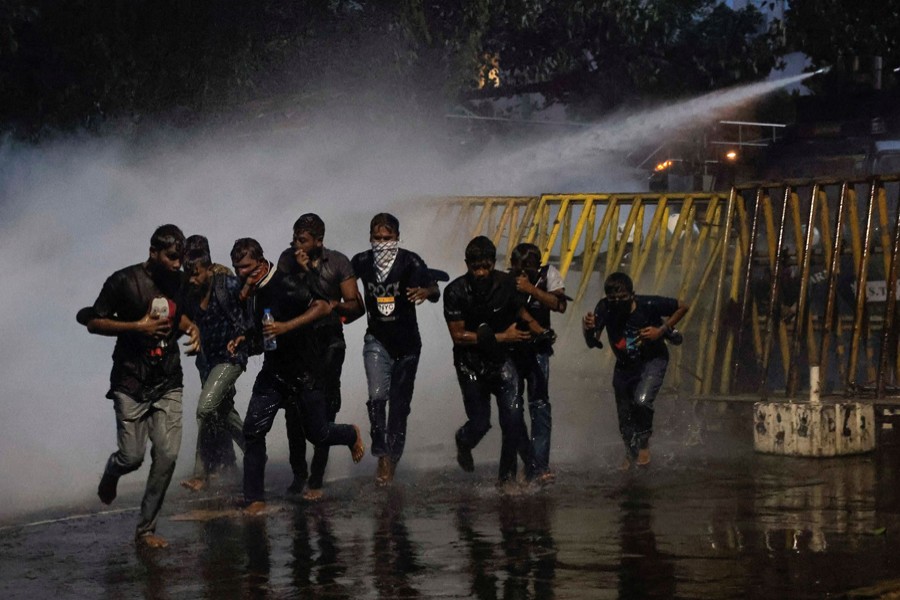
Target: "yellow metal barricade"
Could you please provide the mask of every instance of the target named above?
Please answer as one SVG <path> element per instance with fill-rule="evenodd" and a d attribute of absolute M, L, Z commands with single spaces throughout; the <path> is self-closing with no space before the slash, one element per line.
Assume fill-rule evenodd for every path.
<path fill-rule="evenodd" d="M 571 312 L 579 316 L 602 296 L 602 279 L 616 270 L 630 274 L 639 293 L 674 296 L 686 300 L 692 307 L 680 327 L 695 351 L 674 350 L 673 359 L 689 378 L 695 394 L 783 394 L 793 397 L 809 386 L 808 367 L 817 364 L 826 375 L 825 393 L 886 395 L 897 393 L 900 369 L 896 292 L 900 246 L 900 212 L 897 208 L 900 175 L 862 181 L 825 180 L 747 184 L 719 193 L 647 194 L 546 194 L 536 196 L 455 197 L 441 200 L 439 211 L 454 215 L 458 236 L 453 243 L 462 244 L 478 234 L 490 237 L 498 248 L 501 269 L 515 244 L 528 241 L 540 247 L 544 261 L 556 264 L 578 304 L 587 300 L 587 305 Z"/>

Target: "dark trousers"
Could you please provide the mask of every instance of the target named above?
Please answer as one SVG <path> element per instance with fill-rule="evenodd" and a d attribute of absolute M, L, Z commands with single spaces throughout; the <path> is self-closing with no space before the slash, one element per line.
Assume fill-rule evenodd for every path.
<path fill-rule="evenodd" d="M 278 410 L 283 407 L 286 411 L 296 411 L 306 439 L 315 444 L 326 446 L 339 445 L 352 446 L 356 440 L 356 431 L 351 425 L 337 425 L 329 421 L 325 395 L 321 389 L 311 389 L 301 384 L 290 386 L 270 372 L 263 370 L 257 375 L 244 424 L 245 451 L 244 458 L 244 496 L 246 503 L 265 499 L 265 467 L 267 459 L 265 438 L 272 426 Z"/>
<path fill-rule="evenodd" d="M 530 449 L 524 419 L 524 407 L 518 391 L 519 377 L 512 359 L 508 357 L 493 373 L 477 373 L 458 360 L 455 365 L 468 421 L 456 431 L 456 441 L 462 448 L 473 449 L 490 429 L 490 398 L 492 394 L 496 397 L 502 439 L 499 469 L 499 479 L 503 481 L 515 479 L 517 472 L 517 454 L 530 457 Z M 528 468 L 529 459 L 526 463 L 526 476 L 532 476 Z"/>
<path fill-rule="evenodd" d="M 518 389 L 518 403 L 523 403 L 523 394 L 527 393 L 528 410 L 531 424 L 530 432 L 531 454 L 530 470 L 535 476 L 549 471 L 549 460 L 551 441 L 552 418 L 549 397 L 549 368 L 550 354 L 525 351 L 517 355 L 515 362 L 519 376 Z"/>
<path fill-rule="evenodd" d="M 308 484 L 311 489 L 320 489 L 323 484 L 324 476 L 329 456 L 329 446 L 315 446 L 312 460 L 307 471 L 306 452 L 307 439 L 297 411 L 286 411 L 285 416 L 289 447 L 289 460 L 295 479 L 308 480 Z M 340 382 L 345 355 L 345 347 L 343 337 L 327 348 L 325 360 L 326 375 L 323 383 L 328 421 L 333 424 L 342 404 Z"/>
<path fill-rule="evenodd" d="M 392 357 L 381 343 L 372 335 L 365 335 L 363 353 L 368 387 L 368 395 L 367 408 L 371 427 L 370 432 L 372 440 L 371 451 L 373 456 L 388 456 L 394 463 L 398 463 L 404 451 L 408 421 L 420 354 L 415 353 Z"/>
<path fill-rule="evenodd" d="M 620 434 L 630 454 L 635 457 L 640 449 L 647 448 L 652 432 L 654 409 L 654 401 L 662 385 L 668 362 L 667 358 L 657 358 L 646 361 L 632 369 L 623 369 L 617 365 L 614 371 L 613 384 L 616 402 Z"/>

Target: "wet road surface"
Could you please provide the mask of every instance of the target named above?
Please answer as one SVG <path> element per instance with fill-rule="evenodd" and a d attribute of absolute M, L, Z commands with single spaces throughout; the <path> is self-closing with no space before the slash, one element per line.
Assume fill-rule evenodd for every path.
<path fill-rule="evenodd" d="M 137 519 L 136 498 L 119 498 L 109 511 L 67 516 L 63 514 L 40 515 L 42 522 L 18 523 L 0 529 L 0 598 L 477 598 L 481 599 L 622 598 L 772 598 L 891 597 L 900 593 L 900 491 L 897 479 L 900 445 L 882 445 L 874 454 L 838 459 L 800 459 L 760 455 L 744 444 L 719 452 L 709 443 L 693 448 L 665 439 L 654 447 L 653 463 L 646 469 L 621 474 L 619 449 L 605 446 L 593 465 L 558 464 L 558 483 L 544 489 L 499 490 L 493 485 L 496 463 L 483 462 L 472 475 L 450 467 L 422 472 L 398 471 L 398 482 L 389 489 L 376 488 L 368 475 L 328 483 L 326 500 L 312 505 L 278 496 L 288 483 L 288 473 L 274 464 L 270 470 L 271 510 L 264 517 L 242 517 L 232 509 L 237 486 L 224 486 L 200 496 L 189 494 L 173 483 L 158 530 L 172 543 L 166 550 L 138 550 L 130 539 Z"/>

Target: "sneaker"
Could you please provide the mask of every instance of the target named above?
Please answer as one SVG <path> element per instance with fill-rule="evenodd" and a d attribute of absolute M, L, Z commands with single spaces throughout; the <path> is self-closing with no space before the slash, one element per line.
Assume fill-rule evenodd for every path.
<path fill-rule="evenodd" d="M 470 449 L 463 446 L 457 436 L 456 440 L 457 450 L 457 461 L 460 467 L 466 472 L 474 472 L 474 459 Z"/>
<path fill-rule="evenodd" d="M 105 473 L 104 472 L 98 487 L 98 495 L 102 503 L 107 505 L 111 504 L 117 495 L 117 489 L 118 477 Z"/>
<path fill-rule="evenodd" d="M 643 448 L 639 450 L 636 462 L 637 466 L 645 466 L 649 465 L 650 461 L 650 455 L 649 448 Z"/>

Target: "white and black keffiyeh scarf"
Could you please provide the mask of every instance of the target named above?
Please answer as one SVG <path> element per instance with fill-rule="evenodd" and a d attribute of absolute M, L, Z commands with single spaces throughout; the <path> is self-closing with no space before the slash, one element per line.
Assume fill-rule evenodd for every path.
<path fill-rule="evenodd" d="M 372 249 L 374 256 L 375 268 L 377 279 L 380 283 L 385 280 L 393 265 L 398 253 L 399 247 L 399 241 L 394 240 L 392 241 L 378 242 L 372 243 Z"/>

